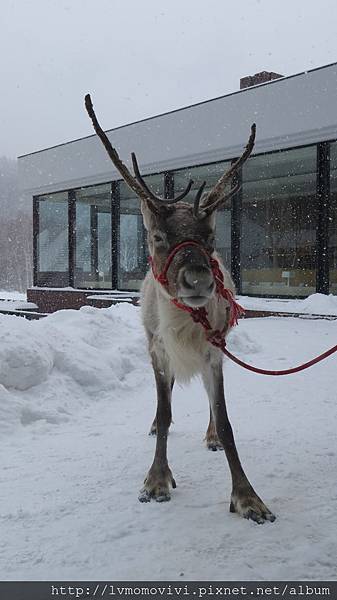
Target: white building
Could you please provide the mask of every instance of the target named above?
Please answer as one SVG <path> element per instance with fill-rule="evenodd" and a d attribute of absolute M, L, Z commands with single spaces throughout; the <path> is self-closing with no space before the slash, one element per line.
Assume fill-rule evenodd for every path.
<path fill-rule="evenodd" d="M 218 214 L 217 246 L 233 275 L 238 291 L 244 294 L 289 297 L 302 297 L 316 291 L 337 293 L 336 257 L 337 253 L 336 217 L 337 159 L 337 63 L 292 76 L 280 78 L 240 90 L 234 93 L 111 130 L 107 134 L 125 163 L 129 163 L 132 150 L 137 154 L 142 173 L 154 191 L 167 197 L 182 190 L 191 177 L 195 183 L 195 190 L 204 179 L 210 187 L 234 158 L 240 155 L 247 141 L 252 123 L 258 124 L 254 154 L 244 166 L 240 175 L 243 186 L 230 205 Z M 87 137 L 18 158 L 21 189 L 33 199 L 34 229 L 34 288 L 28 291 L 28 297 L 46 311 L 62 306 L 79 306 L 93 290 L 138 290 L 147 265 L 145 236 L 140 215 L 139 201 L 120 178 L 96 135 Z M 271 74 L 263 73 L 257 76 L 259 81 Z M 79 98 L 79 108 L 84 109 L 83 99 Z"/>

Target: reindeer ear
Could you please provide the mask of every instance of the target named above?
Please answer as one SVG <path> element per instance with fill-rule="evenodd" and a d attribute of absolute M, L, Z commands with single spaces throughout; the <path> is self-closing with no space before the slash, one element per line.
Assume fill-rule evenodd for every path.
<path fill-rule="evenodd" d="M 148 201 L 141 199 L 140 207 L 143 218 L 144 225 L 147 231 L 149 231 L 153 226 L 155 222 L 155 219 L 154 212 L 152 204 Z"/>
<path fill-rule="evenodd" d="M 156 217 L 165 220 L 168 216 L 174 212 L 175 207 L 171 205 L 166 206 L 165 204 L 158 204 L 154 202 L 150 199 L 141 199 L 141 211 L 145 227 L 148 230 L 154 226 L 157 222 Z"/>
<path fill-rule="evenodd" d="M 216 211 L 213 211 L 208 217 L 209 221 L 209 224 L 213 231 L 215 229 L 216 225 Z"/>

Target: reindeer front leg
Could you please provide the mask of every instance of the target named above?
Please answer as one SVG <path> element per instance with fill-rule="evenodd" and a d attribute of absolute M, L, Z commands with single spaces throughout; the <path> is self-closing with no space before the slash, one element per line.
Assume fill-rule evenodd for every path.
<path fill-rule="evenodd" d="M 237 451 L 232 429 L 227 412 L 224 393 L 222 366 L 222 360 L 217 359 L 213 364 L 211 360 L 207 365 L 203 374 L 203 380 L 211 405 L 217 433 L 225 451 L 232 477 L 232 491 L 230 505 L 230 512 L 236 512 L 245 518 L 254 520 L 258 523 L 263 523 L 267 520 L 274 521 L 275 517 L 255 492 L 246 475 L 242 467 Z"/>
<path fill-rule="evenodd" d="M 211 404 L 210 405 L 210 412 L 208 428 L 207 428 L 204 440 L 206 444 L 207 449 L 212 451 L 223 450 L 223 447 L 221 443 L 217 434 L 216 429 L 215 422 L 213 416 Z"/>
<path fill-rule="evenodd" d="M 152 423 L 149 433 L 150 436 L 156 436 L 157 434 L 157 413 Z M 175 381 L 173 376 L 172 375 L 171 382 L 171 392 L 170 401 L 171 403 L 172 389 L 173 391 L 174 381 Z M 172 419 L 171 417 L 170 426 L 172 423 Z"/>
<path fill-rule="evenodd" d="M 168 464 L 167 457 L 167 440 L 169 427 L 171 423 L 171 402 L 172 380 L 169 370 L 169 365 L 167 357 L 162 349 L 155 351 L 154 348 L 151 352 L 152 363 L 156 382 L 157 392 L 156 435 L 156 447 L 154 459 L 151 467 L 144 482 L 144 486 L 140 492 L 139 499 L 142 502 L 149 502 L 152 498 L 159 502 L 170 500 L 170 486 L 175 488 L 176 484 Z"/>

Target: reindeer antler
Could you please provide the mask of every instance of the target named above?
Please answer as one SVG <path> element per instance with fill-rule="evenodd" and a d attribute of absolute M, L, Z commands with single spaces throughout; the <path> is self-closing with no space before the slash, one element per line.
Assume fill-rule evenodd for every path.
<path fill-rule="evenodd" d="M 146 201 L 153 212 L 157 214 L 168 206 L 177 203 L 187 196 L 193 184 L 193 179 L 189 181 L 184 191 L 176 197 L 168 199 L 159 197 L 152 192 L 141 175 L 135 153 L 131 153 L 134 175 L 132 175 L 127 167 L 120 158 L 117 151 L 112 145 L 108 137 L 101 127 L 96 116 L 91 99 L 90 94 L 85 95 L 85 104 L 88 114 L 92 121 L 96 133 L 101 140 L 112 162 L 130 188 L 142 199 Z M 207 182 L 203 182 L 198 191 L 195 198 L 193 211 L 196 218 L 204 218 L 222 205 L 241 188 L 237 185 L 225 195 L 224 190 L 228 181 L 234 177 L 238 170 L 251 154 L 254 146 L 256 130 L 255 122 L 251 127 L 251 133 L 248 142 L 242 155 L 231 167 L 228 171 L 224 173 L 212 189 L 202 198 L 203 190 Z"/>
<path fill-rule="evenodd" d="M 149 188 L 140 173 L 136 156 L 133 151 L 131 155 L 132 159 L 133 167 L 136 179 L 143 189 L 153 201 L 158 202 L 163 202 L 167 205 L 168 204 L 173 204 L 183 199 L 189 192 L 194 182 L 190 179 L 184 191 L 178 196 L 174 198 L 168 199 L 164 199 L 155 195 Z"/>
<path fill-rule="evenodd" d="M 121 160 L 117 151 L 112 145 L 108 137 L 101 127 L 97 119 L 93 106 L 90 94 L 85 95 L 85 106 L 89 116 L 91 119 L 96 133 L 101 140 L 112 162 L 122 176 L 124 180 L 135 193 L 142 199 L 148 202 L 152 211 L 158 214 L 160 208 L 164 208 L 181 200 L 188 194 L 193 184 L 192 180 L 189 181 L 183 193 L 175 198 L 169 199 L 162 198 L 154 194 L 147 185 L 140 173 L 135 153 L 131 154 L 135 176 L 132 175 L 127 167 Z"/>
<path fill-rule="evenodd" d="M 200 205 L 200 196 L 198 201 L 196 200 L 194 209 L 195 211 L 195 216 L 199 218 L 203 218 L 208 215 L 221 206 L 229 199 L 238 192 L 240 188 L 240 184 L 235 185 L 227 194 L 224 194 L 224 190 L 227 182 L 233 178 L 239 169 L 249 157 L 254 147 L 256 132 L 256 125 L 254 122 L 251 127 L 251 133 L 247 144 L 242 154 L 232 165 L 229 170 L 222 175 L 215 185 L 202 200 Z"/>

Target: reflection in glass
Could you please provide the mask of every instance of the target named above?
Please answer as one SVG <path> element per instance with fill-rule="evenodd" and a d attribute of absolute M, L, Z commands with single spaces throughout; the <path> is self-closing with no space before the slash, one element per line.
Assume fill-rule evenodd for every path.
<path fill-rule="evenodd" d="M 75 287 L 86 288 L 112 288 L 112 277 L 111 266 L 112 262 L 111 221 L 111 187 L 109 183 L 80 189 L 75 191 L 76 205 L 76 237 L 75 260 L 74 283 Z"/>
<path fill-rule="evenodd" d="M 68 194 L 64 192 L 39 197 L 39 227 L 37 243 L 38 261 L 38 273 L 68 273 Z"/>
<path fill-rule="evenodd" d="M 253 157 L 243 166 L 243 191 L 242 234 L 241 247 L 242 293 L 261 295 L 307 296 L 316 290 L 316 156 L 316 146 L 308 147 Z"/>
<path fill-rule="evenodd" d="M 124 182 L 120 182 L 120 219 L 119 242 L 119 276 L 118 287 L 122 290 L 139 290 L 147 269 L 147 249 L 146 234 L 140 209 L 140 199 L 130 189 Z M 156 195 L 163 196 L 164 178 L 163 174 L 143 177 L 147 184 Z"/>

